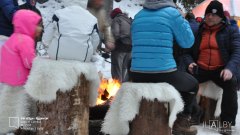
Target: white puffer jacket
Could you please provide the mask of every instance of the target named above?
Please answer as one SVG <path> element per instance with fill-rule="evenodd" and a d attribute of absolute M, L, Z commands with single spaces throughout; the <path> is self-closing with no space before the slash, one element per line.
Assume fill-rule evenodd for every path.
<path fill-rule="evenodd" d="M 47 40 L 45 39 L 46 43 L 49 43 L 49 46 L 48 53 L 51 59 L 56 59 L 77 60 L 83 62 L 89 62 L 91 59 L 96 50 L 99 43 L 99 38 L 97 24 L 97 20 L 90 12 L 83 8 L 79 6 L 71 6 L 56 11 L 55 14 L 53 21 L 52 26 L 49 27 L 50 31 L 47 31 L 45 37 L 47 36 Z M 51 38 L 48 37 L 53 37 Z"/>

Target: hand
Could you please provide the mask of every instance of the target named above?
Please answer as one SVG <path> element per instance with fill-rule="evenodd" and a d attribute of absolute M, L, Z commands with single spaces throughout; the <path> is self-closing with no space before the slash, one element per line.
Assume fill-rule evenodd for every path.
<path fill-rule="evenodd" d="M 224 71 L 223 69 L 220 75 L 221 79 L 222 77 L 224 81 L 226 81 L 231 80 L 233 76 L 232 72 L 228 69 L 224 69 Z"/>
<path fill-rule="evenodd" d="M 194 66 L 198 66 L 197 65 L 196 63 L 191 63 L 188 68 L 188 71 L 192 74 L 193 74 L 193 70 Z"/>
<path fill-rule="evenodd" d="M 104 52 L 109 53 L 111 52 L 111 50 L 107 48 L 104 48 Z"/>
<path fill-rule="evenodd" d="M 114 43 L 110 42 L 106 42 L 105 44 L 105 48 L 109 51 L 111 51 L 115 49 L 115 47 Z"/>

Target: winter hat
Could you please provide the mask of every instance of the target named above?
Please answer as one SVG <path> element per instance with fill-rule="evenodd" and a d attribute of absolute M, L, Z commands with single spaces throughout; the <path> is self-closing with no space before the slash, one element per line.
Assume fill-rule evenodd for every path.
<path fill-rule="evenodd" d="M 203 19 L 202 17 L 197 17 L 196 20 L 198 23 L 202 23 Z"/>
<path fill-rule="evenodd" d="M 220 1 L 215 0 L 213 1 L 211 1 L 207 8 L 205 12 L 205 17 L 206 15 L 206 14 L 211 13 L 215 14 L 222 18 L 225 18 L 224 11 L 223 12 L 223 7 L 222 3 L 218 2 Z"/>
<path fill-rule="evenodd" d="M 116 17 L 117 15 L 122 13 L 122 12 L 120 8 L 115 8 L 111 13 L 110 15 L 112 19 Z"/>
<path fill-rule="evenodd" d="M 190 20 L 191 19 L 195 19 L 195 15 L 191 12 L 187 12 L 186 17 L 185 15 L 185 19 Z"/>

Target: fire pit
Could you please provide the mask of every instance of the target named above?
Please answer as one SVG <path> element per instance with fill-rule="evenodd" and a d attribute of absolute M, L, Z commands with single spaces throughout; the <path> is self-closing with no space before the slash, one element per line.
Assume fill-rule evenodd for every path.
<path fill-rule="evenodd" d="M 119 81 L 114 79 L 102 79 L 100 86 L 98 90 L 99 94 L 97 101 L 97 105 L 93 107 L 90 107 L 90 113 L 89 120 L 90 118 L 89 125 L 89 135 L 103 135 L 100 131 L 103 120 L 110 106 L 110 104 L 117 92 L 120 88 L 121 85 Z"/>

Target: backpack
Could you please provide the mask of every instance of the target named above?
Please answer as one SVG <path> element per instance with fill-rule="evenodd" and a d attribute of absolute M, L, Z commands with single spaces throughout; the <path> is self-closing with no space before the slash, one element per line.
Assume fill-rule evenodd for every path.
<path fill-rule="evenodd" d="M 95 48 L 99 42 L 99 38 L 97 32 L 98 31 L 97 24 L 97 19 L 91 14 L 86 10 L 82 8 L 79 6 L 71 6 L 56 11 L 53 17 L 53 21 L 57 28 L 57 32 L 49 47 L 48 52 L 48 54 L 51 59 L 55 59 L 76 60 L 83 62 L 88 62 L 92 59 L 91 58 L 95 51 Z"/>

